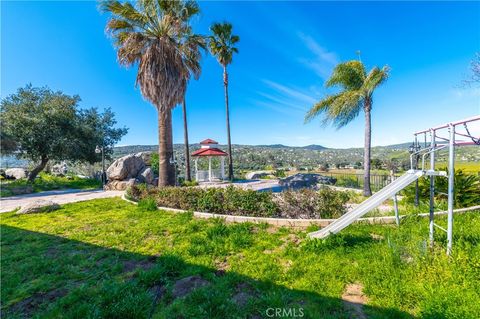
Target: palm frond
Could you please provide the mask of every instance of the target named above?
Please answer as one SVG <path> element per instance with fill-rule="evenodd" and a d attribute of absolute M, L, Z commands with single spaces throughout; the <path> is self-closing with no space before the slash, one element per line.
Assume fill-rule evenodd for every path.
<path fill-rule="evenodd" d="M 371 95 L 376 88 L 380 85 L 384 83 L 388 78 L 390 69 L 388 66 L 384 66 L 382 69 L 375 67 L 370 71 L 366 78 L 362 87 L 362 89 L 365 93 L 367 95 Z"/>
<path fill-rule="evenodd" d="M 225 22 L 221 23 L 216 23 L 212 24 L 211 29 L 212 34 L 209 38 L 209 47 L 211 52 L 217 59 L 221 65 L 225 66 L 231 63 L 234 53 L 238 53 L 238 49 L 234 45 L 239 42 L 240 38 L 236 35 L 232 35 L 232 24 Z"/>
<path fill-rule="evenodd" d="M 339 94 L 336 99 L 335 99 L 326 113 L 325 119 L 325 123 L 331 123 L 338 129 L 345 126 L 358 116 L 358 115 L 362 109 L 363 104 L 362 103 L 363 97 L 359 91 L 355 91 L 345 91 Z"/>
<path fill-rule="evenodd" d="M 311 121 L 311 120 L 323 113 L 327 111 L 334 101 L 338 96 L 339 95 L 329 95 L 324 98 L 320 101 L 315 104 L 307 113 L 304 120 L 306 124 L 307 123 Z"/>
<path fill-rule="evenodd" d="M 365 79 L 366 75 L 365 69 L 362 63 L 358 61 L 350 61 L 338 64 L 334 69 L 331 77 L 326 81 L 326 87 L 339 86 L 347 90 L 355 90 L 359 89 L 362 85 Z"/>
<path fill-rule="evenodd" d="M 327 87 L 337 86 L 342 89 L 336 94 L 327 96 L 320 101 L 311 108 L 306 115 L 305 122 L 309 122 L 316 117 L 322 115 L 322 125 L 332 124 L 338 129 L 350 123 L 362 110 L 367 100 L 371 102 L 373 91 L 388 78 L 389 68 L 386 66 L 381 69 L 374 67 L 367 75 L 363 64 L 359 61 L 354 60 L 338 64 L 334 69 L 332 75 L 326 82 Z"/>
<path fill-rule="evenodd" d="M 107 29 L 114 40 L 117 51 L 117 57 L 120 64 L 126 66 L 138 65 L 138 71 L 136 81 L 144 98 L 154 104 L 160 112 L 173 108 L 184 99 L 187 84 L 191 76 L 197 79 L 200 75 L 201 69 L 200 61 L 202 56 L 200 51 L 206 48 L 206 40 L 200 35 L 194 34 L 189 24 L 189 20 L 199 12 L 198 4 L 192 0 L 137 0 L 134 5 L 127 1 L 107 0 L 100 3 L 101 10 L 110 13 L 111 17 L 107 24 Z"/>

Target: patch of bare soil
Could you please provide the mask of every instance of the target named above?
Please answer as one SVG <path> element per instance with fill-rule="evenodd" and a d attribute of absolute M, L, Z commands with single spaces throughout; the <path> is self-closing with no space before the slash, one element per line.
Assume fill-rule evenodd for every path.
<path fill-rule="evenodd" d="M 144 260 L 129 260 L 123 261 L 123 271 L 126 272 L 131 272 L 137 269 L 138 268 L 145 270 L 151 269 L 155 264 L 155 260 L 156 258 L 154 256 Z"/>
<path fill-rule="evenodd" d="M 32 316 L 42 304 L 46 303 L 50 303 L 64 296 L 68 293 L 67 289 L 60 288 L 44 293 L 38 292 L 29 297 L 18 302 L 11 306 L 8 310 L 9 313 L 16 313 L 21 314 L 25 317 L 28 318 Z"/>
<path fill-rule="evenodd" d="M 210 285 L 210 282 L 197 275 L 193 275 L 195 276 L 190 276 L 179 280 L 175 282 L 175 283 L 172 290 L 172 294 L 174 298 L 180 298 L 185 296 L 194 290 L 205 286 Z"/>
<path fill-rule="evenodd" d="M 255 296 L 255 292 L 254 290 L 249 284 L 245 283 L 241 283 L 237 285 L 235 290 L 236 292 L 232 297 L 232 301 L 239 306 L 242 307 L 246 305 L 249 299 L 253 298 Z"/>
<path fill-rule="evenodd" d="M 218 272 L 219 271 L 223 271 L 223 272 L 227 271 L 230 267 L 227 260 L 225 259 L 223 259 L 223 260 L 215 262 L 215 266 Z"/>
<path fill-rule="evenodd" d="M 351 314 L 350 318 L 361 319 L 368 319 L 363 310 L 363 305 L 367 303 L 368 299 L 363 293 L 363 286 L 358 283 L 353 283 L 347 285 L 343 294 L 342 299 L 345 307 Z"/>
<path fill-rule="evenodd" d="M 378 234 L 372 233 L 370 233 L 371 238 L 375 240 L 383 240 L 384 238 L 384 236 Z"/>
<path fill-rule="evenodd" d="M 152 318 L 154 312 L 157 306 L 159 301 L 162 299 L 166 292 L 166 288 L 162 285 L 158 284 L 150 288 L 150 290 L 149 290 L 154 297 L 154 299 L 150 313 L 149 318 Z"/>

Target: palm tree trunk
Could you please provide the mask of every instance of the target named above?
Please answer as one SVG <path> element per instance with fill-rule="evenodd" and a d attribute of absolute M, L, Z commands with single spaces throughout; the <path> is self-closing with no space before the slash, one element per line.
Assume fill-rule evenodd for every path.
<path fill-rule="evenodd" d="M 186 102 L 184 97 L 182 105 L 183 113 L 184 131 L 184 135 L 185 155 L 185 177 L 186 181 L 191 181 L 190 159 L 189 149 L 188 130 L 187 121 L 186 106 Z"/>
<path fill-rule="evenodd" d="M 29 174 L 28 178 L 28 182 L 33 182 L 36 177 L 45 167 L 48 162 L 48 158 L 47 156 L 43 156 L 42 155 L 40 164 L 33 169 Z"/>
<path fill-rule="evenodd" d="M 232 151 L 231 140 L 230 129 L 229 112 L 228 91 L 228 75 L 226 66 L 224 66 L 224 71 L 223 75 L 224 81 L 225 96 L 226 108 L 226 121 L 227 129 L 228 151 L 228 161 L 229 159 L 228 168 L 228 176 L 230 181 L 233 181 L 234 177 L 233 172 L 233 162 Z"/>
<path fill-rule="evenodd" d="M 367 98 L 365 101 L 364 112 L 365 110 L 365 130 L 364 151 L 364 196 L 371 196 L 370 176 L 371 156 L 371 99 Z"/>
<path fill-rule="evenodd" d="M 171 161 L 173 158 L 173 141 L 171 111 L 170 109 L 165 111 L 159 111 L 158 114 L 159 140 L 159 176 L 158 187 L 171 186 L 175 184 L 175 176 L 174 167 Z"/>

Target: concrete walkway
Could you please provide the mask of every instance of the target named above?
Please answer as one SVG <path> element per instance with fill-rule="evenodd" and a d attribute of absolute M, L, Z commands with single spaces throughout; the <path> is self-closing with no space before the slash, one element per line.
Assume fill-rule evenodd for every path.
<path fill-rule="evenodd" d="M 0 199 L 0 213 L 8 212 L 37 200 L 50 200 L 59 204 L 63 204 L 82 201 L 102 198 L 119 197 L 125 192 L 121 191 L 114 191 L 92 190 L 88 190 L 69 189 L 65 190 L 58 190 L 48 191 L 23 195 L 19 195 L 10 197 L 5 197 Z"/>

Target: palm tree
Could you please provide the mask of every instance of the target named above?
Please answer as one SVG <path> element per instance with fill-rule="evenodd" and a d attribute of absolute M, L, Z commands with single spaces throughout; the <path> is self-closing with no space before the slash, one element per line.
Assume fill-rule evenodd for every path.
<path fill-rule="evenodd" d="M 225 22 L 223 23 L 214 23 L 211 27 L 212 37 L 211 35 L 209 44 L 211 53 L 215 56 L 223 68 L 223 77 L 225 94 L 226 112 L 227 137 L 228 141 L 228 155 L 229 159 L 228 174 L 230 181 L 234 180 L 233 171 L 233 163 L 231 142 L 229 114 L 228 91 L 228 76 L 227 67 L 232 61 L 233 54 L 239 52 L 235 45 L 240 39 L 238 35 L 232 35 L 232 24 Z"/>
<path fill-rule="evenodd" d="M 187 181 L 191 181 L 190 157 L 189 150 L 188 132 L 186 104 L 185 97 L 182 104 L 183 115 L 184 133 L 184 137 L 185 157 L 185 180 Z"/>
<path fill-rule="evenodd" d="M 190 71 L 194 76 L 195 80 L 199 77 L 201 70 L 199 62 L 201 57 L 198 49 L 200 48 L 206 51 L 206 44 L 205 37 L 198 35 L 190 35 L 190 43 L 193 47 L 192 50 L 187 50 L 187 54 L 185 56 L 185 61 Z M 184 131 L 185 162 L 185 177 L 187 181 L 191 181 L 190 157 L 189 150 L 188 127 L 187 122 L 187 118 L 186 99 L 184 96 L 182 104 Z M 190 75 L 188 73 L 185 81 L 189 82 L 188 81 Z"/>
<path fill-rule="evenodd" d="M 326 82 L 326 87 L 333 87 L 337 86 L 341 88 L 340 92 L 326 96 L 312 107 L 305 117 L 305 121 L 308 122 L 318 115 L 323 115 L 323 125 L 332 124 L 338 128 L 343 127 L 357 117 L 363 109 L 365 116 L 364 162 L 364 196 L 371 196 L 370 179 L 371 123 L 371 113 L 373 101 L 373 93 L 378 86 L 387 80 L 389 73 L 389 67 L 385 65 L 382 69 L 375 67 L 367 74 L 365 67 L 360 61 L 354 60 L 338 64 L 333 71 L 332 75 Z"/>
<path fill-rule="evenodd" d="M 175 185 L 175 175 L 173 163 L 173 145 L 171 112 L 173 108 L 184 100 L 187 83 L 192 74 L 197 79 L 200 74 L 200 49 L 205 38 L 194 34 L 188 22 L 191 18 L 199 13 L 199 7 L 195 1 L 147 0 L 139 0 L 135 3 L 115 1 L 101 1 L 100 6 L 103 11 L 111 13 L 106 29 L 114 39 L 114 43 L 117 49 L 117 57 L 120 64 L 127 67 L 138 65 L 136 83 L 140 88 L 143 97 L 154 105 L 158 111 L 159 157 L 159 186 Z"/>

